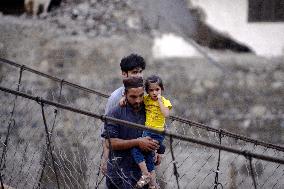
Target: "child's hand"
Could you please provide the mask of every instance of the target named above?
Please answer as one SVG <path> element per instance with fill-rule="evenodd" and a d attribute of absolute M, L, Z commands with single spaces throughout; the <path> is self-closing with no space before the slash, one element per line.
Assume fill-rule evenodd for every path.
<path fill-rule="evenodd" d="M 122 106 L 126 106 L 126 100 L 125 96 L 122 96 L 122 97 L 119 102 L 119 104 L 122 108 Z"/>
<path fill-rule="evenodd" d="M 161 94 L 158 94 L 157 97 L 160 101 L 161 99 Z"/>
<path fill-rule="evenodd" d="M 155 151 L 154 163 L 156 166 L 161 164 L 161 162 L 163 158 L 163 154 L 159 154 L 156 152 Z"/>

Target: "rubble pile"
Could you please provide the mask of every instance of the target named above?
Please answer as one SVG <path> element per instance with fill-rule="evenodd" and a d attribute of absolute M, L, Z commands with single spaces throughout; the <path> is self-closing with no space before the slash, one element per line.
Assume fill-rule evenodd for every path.
<path fill-rule="evenodd" d="M 137 11 L 131 7 L 131 0 L 114 0 L 110 1 L 106 0 L 91 0 L 87 1 L 70 1 L 62 2 L 60 8 L 54 9 L 49 12 L 48 15 L 40 15 L 38 18 L 41 20 L 46 20 L 50 22 L 55 24 L 59 28 L 66 32 L 66 34 L 77 35 L 83 34 L 90 37 L 101 36 L 108 36 L 121 33 L 133 31 L 137 32 L 141 32 L 144 30 L 141 26 L 142 21 Z M 26 15 L 24 16 L 29 18 L 32 16 Z"/>

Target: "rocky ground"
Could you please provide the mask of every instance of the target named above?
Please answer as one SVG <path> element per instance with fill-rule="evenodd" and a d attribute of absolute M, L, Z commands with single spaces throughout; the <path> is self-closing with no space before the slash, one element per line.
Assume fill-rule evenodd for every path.
<path fill-rule="evenodd" d="M 50 12 L 47 15 L 43 14 L 40 15 L 35 19 L 43 21 L 48 24 L 51 24 L 66 35 L 84 35 L 89 37 L 102 36 L 110 36 L 114 34 L 121 34 L 129 32 L 142 32 L 146 29 L 142 24 L 141 16 L 138 14 L 137 10 L 132 7 L 133 3 L 128 0 L 116 0 L 112 1 L 102 0 L 86 0 L 88 1 L 79 0 L 75 1 L 67 0 L 62 2 L 59 8 L 52 8 Z M 28 20 L 33 19 L 31 15 L 24 14 L 20 17 Z"/>

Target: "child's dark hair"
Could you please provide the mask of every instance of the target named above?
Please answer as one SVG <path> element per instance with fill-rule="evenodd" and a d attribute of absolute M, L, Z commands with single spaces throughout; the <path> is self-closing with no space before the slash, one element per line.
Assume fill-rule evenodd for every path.
<path fill-rule="evenodd" d="M 120 63 L 121 71 L 126 72 L 127 72 L 136 68 L 142 68 L 142 70 L 144 70 L 146 65 L 144 58 L 142 56 L 135 54 L 130 54 L 130 55 L 123 58 Z"/>
<path fill-rule="evenodd" d="M 161 90 L 164 90 L 164 88 L 162 80 L 159 76 L 153 75 L 149 77 L 145 80 L 145 89 L 148 94 L 148 92 L 150 84 L 154 83 L 158 84 L 161 88 Z"/>

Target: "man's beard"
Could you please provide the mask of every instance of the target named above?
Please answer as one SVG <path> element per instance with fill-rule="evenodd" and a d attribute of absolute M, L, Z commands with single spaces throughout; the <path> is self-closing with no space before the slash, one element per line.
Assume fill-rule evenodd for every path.
<path fill-rule="evenodd" d="M 142 107 L 142 103 L 137 103 L 131 104 L 129 103 L 131 107 L 135 110 L 140 110 Z"/>

